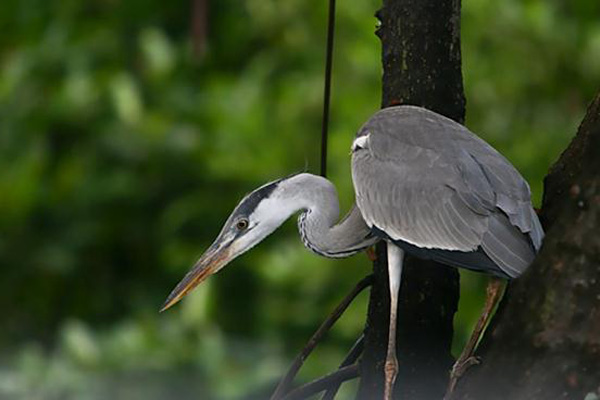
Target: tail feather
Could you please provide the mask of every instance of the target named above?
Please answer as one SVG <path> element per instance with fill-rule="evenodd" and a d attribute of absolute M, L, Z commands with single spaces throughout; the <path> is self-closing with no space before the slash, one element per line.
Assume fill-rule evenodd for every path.
<path fill-rule="evenodd" d="M 536 254 L 536 249 L 529 237 L 512 224 L 504 214 L 497 213 L 490 216 L 489 220 L 488 231 L 484 234 L 482 242 L 482 247 L 484 251 L 505 273 L 513 278 L 520 276 L 532 262 Z"/>

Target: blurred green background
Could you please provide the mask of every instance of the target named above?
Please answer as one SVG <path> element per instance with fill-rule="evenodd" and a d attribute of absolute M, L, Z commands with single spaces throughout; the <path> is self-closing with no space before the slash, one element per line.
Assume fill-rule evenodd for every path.
<path fill-rule="evenodd" d="M 304 250 L 293 220 L 259 247 L 233 263 L 166 314 L 157 312 L 165 297 L 219 231 L 221 224 L 243 194 L 265 182 L 303 169 L 317 173 L 324 55 L 326 5 L 323 1 L 228 0 L 210 1 L 204 52 L 193 51 L 192 3 L 152 0 L 3 0 L 0 6 L 0 303 L 0 399 L 197 399 L 262 398 L 334 305 L 371 267 L 364 254 L 345 260 L 325 260 Z M 600 3 L 596 0 L 463 0 L 462 38 L 468 126 L 504 153 L 530 181 L 536 204 L 540 202 L 543 176 L 573 135 L 589 101 L 600 86 Z M 344 210 L 353 203 L 348 154 L 353 133 L 380 105 L 380 43 L 373 33 L 379 0 L 338 2 L 329 163 L 330 177 L 338 187 Z M 363 328 L 367 297 L 364 293 L 312 356 L 299 378 L 305 380 L 334 369 Z M 485 279 L 475 274 L 463 274 L 461 306 L 456 322 L 458 350 L 482 301 Z"/>

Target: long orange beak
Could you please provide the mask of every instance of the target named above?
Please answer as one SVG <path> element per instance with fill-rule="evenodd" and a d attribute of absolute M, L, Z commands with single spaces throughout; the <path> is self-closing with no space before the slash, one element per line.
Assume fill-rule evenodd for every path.
<path fill-rule="evenodd" d="M 178 302 L 186 295 L 209 276 L 217 272 L 226 264 L 231 260 L 230 256 L 231 252 L 228 245 L 223 248 L 219 248 L 213 244 L 197 262 L 194 266 L 177 285 L 174 290 L 170 293 L 165 302 L 160 310 L 162 312 L 168 309 Z"/>

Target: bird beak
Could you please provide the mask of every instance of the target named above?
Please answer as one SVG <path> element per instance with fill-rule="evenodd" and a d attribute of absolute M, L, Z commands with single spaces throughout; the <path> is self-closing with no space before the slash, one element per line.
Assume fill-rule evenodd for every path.
<path fill-rule="evenodd" d="M 177 285 L 167 298 L 160 311 L 163 312 L 178 302 L 186 295 L 209 276 L 217 272 L 229 262 L 232 258 L 232 253 L 229 245 L 218 245 L 218 243 L 214 243 L 209 248 L 196 263 L 193 267 Z"/>

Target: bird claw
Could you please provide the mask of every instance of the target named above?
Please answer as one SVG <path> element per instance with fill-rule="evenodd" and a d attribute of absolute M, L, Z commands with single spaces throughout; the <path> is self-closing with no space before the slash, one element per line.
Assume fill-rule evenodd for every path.
<path fill-rule="evenodd" d="M 481 358 L 477 356 L 471 356 L 463 360 L 457 360 L 452 369 L 451 374 L 451 379 L 454 378 L 459 379 L 471 366 L 481 364 Z"/>
<path fill-rule="evenodd" d="M 451 397 L 458 381 L 471 366 L 477 365 L 481 363 L 481 358 L 477 356 L 470 356 L 462 360 L 459 358 L 454 364 L 450 373 L 450 377 L 448 387 L 445 395 L 443 399 L 446 400 L 450 400 Z"/>

